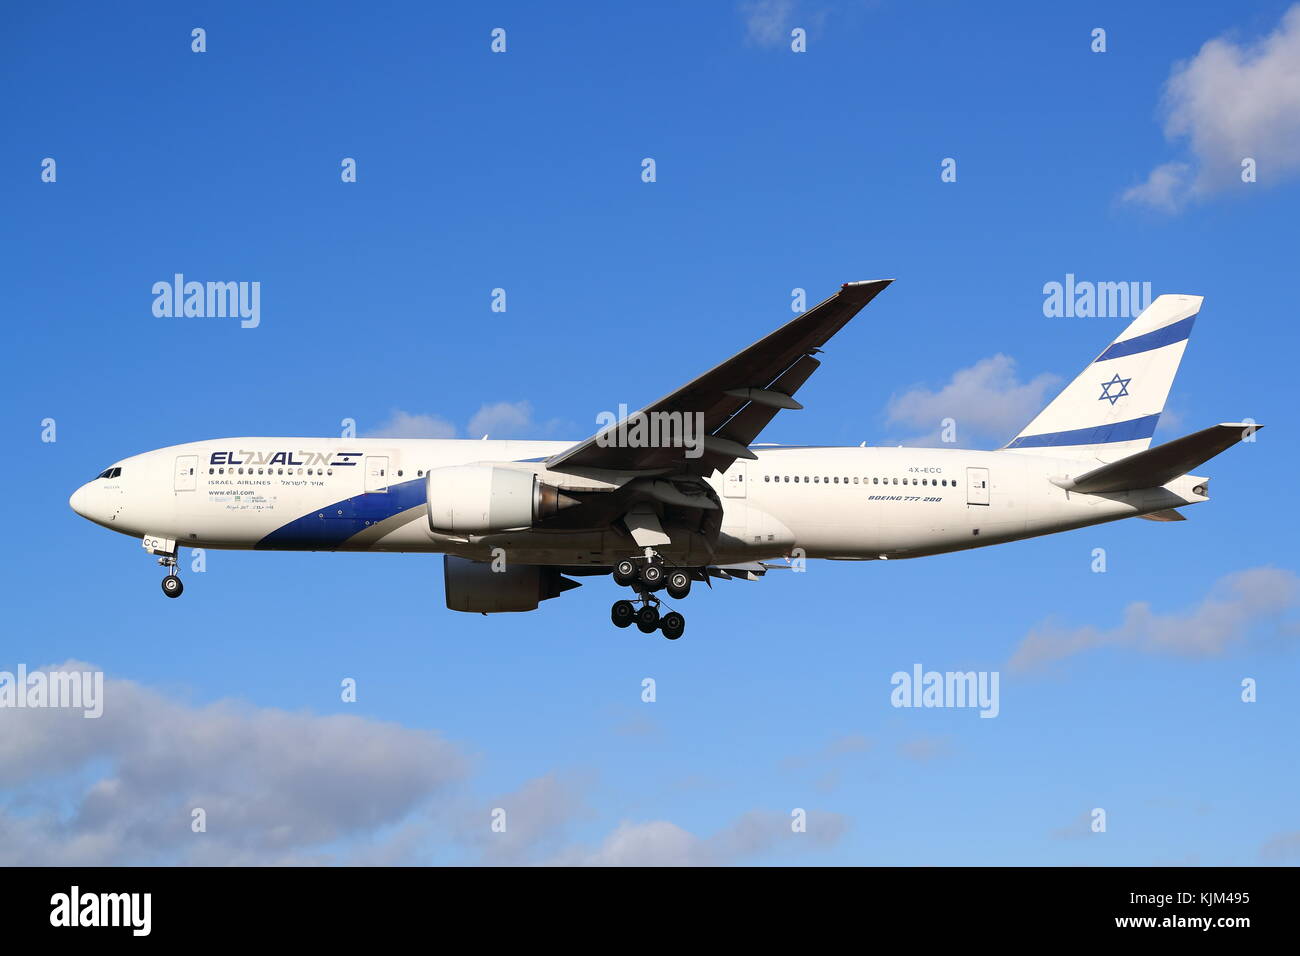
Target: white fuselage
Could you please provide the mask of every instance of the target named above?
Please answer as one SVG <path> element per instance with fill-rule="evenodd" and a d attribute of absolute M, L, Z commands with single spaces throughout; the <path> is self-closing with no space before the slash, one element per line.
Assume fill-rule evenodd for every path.
<path fill-rule="evenodd" d="M 629 540 L 621 530 L 520 531 L 461 537 L 432 532 L 427 519 L 424 475 L 431 469 L 477 462 L 538 462 L 571 446 L 569 442 L 394 439 L 240 438 L 189 443 L 156 450 L 119 461 L 120 476 L 95 478 L 73 494 L 71 505 L 81 515 L 124 534 L 173 540 L 178 547 L 242 549 L 439 552 L 484 559 L 503 547 L 514 562 L 555 565 L 609 565 L 629 553 Z M 988 545 L 1160 511 L 1206 500 L 1192 489 L 1200 480 L 1187 475 L 1159 488 L 1100 495 L 1070 493 L 1052 482 L 1087 472 L 1099 463 L 1014 452 L 923 448 L 755 446 L 756 460 L 738 460 L 726 473 L 709 479 L 723 507 L 721 533 L 711 552 L 696 535 L 673 533 L 673 544 L 658 550 L 681 563 L 704 564 L 792 556 L 853 560 L 914 557 Z M 580 490 L 597 490 L 586 479 L 545 471 L 546 482 Z"/>

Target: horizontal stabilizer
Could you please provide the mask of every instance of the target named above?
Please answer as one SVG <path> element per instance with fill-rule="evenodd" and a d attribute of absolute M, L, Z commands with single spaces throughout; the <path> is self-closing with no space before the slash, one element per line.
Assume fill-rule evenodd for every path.
<path fill-rule="evenodd" d="M 1219 454 L 1262 426 L 1245 423 L 1226 423 L 1210 427 L 1102 466 L 1073 479 L 1057 483 L 1067 490 L 1081 493 L 1096 494 L 1158 487 L 1189 472 L 1201 464 Z"/>

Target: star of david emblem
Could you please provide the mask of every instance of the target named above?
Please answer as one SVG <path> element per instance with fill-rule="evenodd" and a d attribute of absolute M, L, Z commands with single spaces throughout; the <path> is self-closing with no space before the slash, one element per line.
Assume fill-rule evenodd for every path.
<path fill-rule="evenodd" d="M 1113 406 L 1118 399 L 1129 395 L 1128 388 L 1131 378 L 1121 378 L 1117 372 L 1111 381 L 1101 383 L 1102 393 L 1097 400 L 1109 400 Z"/>

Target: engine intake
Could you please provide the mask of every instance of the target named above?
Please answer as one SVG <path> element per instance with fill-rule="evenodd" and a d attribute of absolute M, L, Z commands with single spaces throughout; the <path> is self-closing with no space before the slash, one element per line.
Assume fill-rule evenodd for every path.
<path fill-rule="evenodd" d="M 429 529 L 435 533 L 478 534 L 526 529 L 579 502 L 553 486 L 540 482 L 534 472 L 488 464 L 473 464 L 431 469 L 426 477 L 426 496 Z"/>

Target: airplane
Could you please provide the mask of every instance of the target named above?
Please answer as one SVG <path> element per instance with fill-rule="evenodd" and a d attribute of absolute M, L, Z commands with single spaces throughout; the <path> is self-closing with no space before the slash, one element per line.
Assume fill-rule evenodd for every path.
<path fill-rule="evenodd" d="M 834 295 L 665 397 L 628 416 L 605 413 L 606 426 L 583 442 L 372 438 L 230 438 L 175 445 L 121 459 L 71 495 L 71 508 L 94 523 L 133 537 L 168 570 L 161 589 L 173 599 L 184 591 L 176 566 L 179 547 L 268 550 L 430 552 L 443 554 L 446 603 L 451 610 L 484 613 L 529 611 L 577 586 L 577 577 L 605 575 L 635 594 L 611 607 L 612 623 L 677 640 L 685 630 L 684 616 L 663 601 L 683 601 L 695 583 L 758 577 L 806 558 L 851 561 L 906 559 L 983 547 L 1134 517 L 1164 522 L 1186 520 L 1178 509 L 1208 500 L 1209 479 L 1189 472 L 1262 427 L 1251 422 L 1221 423 L 1151 448 L 1152 437 L 1204 297 L 1160 295 L 1017 435 L 999 449 L 785 446 L 754 443 L 778 412 L 802 409 L 794 395 L 819 366 L 822 347 L 893 280 L 845 283 Z"/>

